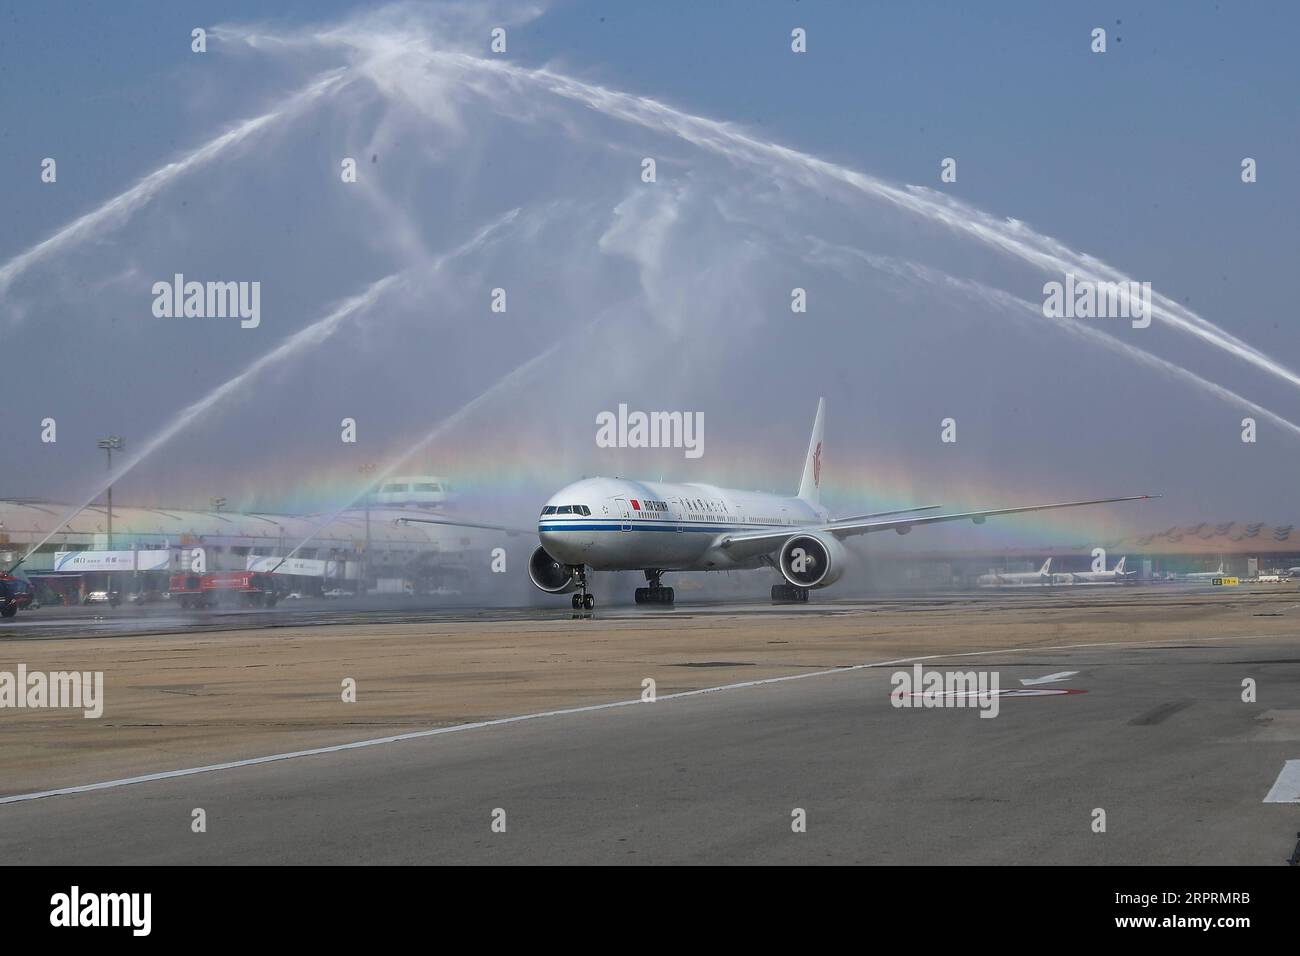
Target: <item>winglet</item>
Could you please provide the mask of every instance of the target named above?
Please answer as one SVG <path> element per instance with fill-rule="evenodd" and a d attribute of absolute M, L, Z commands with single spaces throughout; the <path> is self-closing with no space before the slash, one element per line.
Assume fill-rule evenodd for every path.
<path fill-rule="evenodd" d="M 812 504 L 818 504 L 822 461 L 825 403 L 825 399 L 820 397 L 798 493 L 799 498 Z"/>

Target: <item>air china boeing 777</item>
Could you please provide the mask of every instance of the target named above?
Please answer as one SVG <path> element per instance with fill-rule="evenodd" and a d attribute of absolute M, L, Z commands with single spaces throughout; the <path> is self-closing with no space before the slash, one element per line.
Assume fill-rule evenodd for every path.
<path fill-rule="evenodd" d="M 587 570 L 644 571 L 648 587 L 635 589 L 636 603 L 674 603 L 673 588 L 660 583 L 665 572 L 775 568 L 785 580 L 771 589 L 774 602 L 806 602 L 810 590 L 829 586 L 842 576 L 847 555 L 841 540 L 852 535 L 891 530 L 902 535 L 921 525 L 962 520 L 982 524 L 987 517 L 1151 498 L 1144 495 L 935 515 L 938 505 L 832 519 L 819 503 L 825 400 L 819 402 L 797 496 L 787 497 L 693 483 L 676 484 L 596 477 L 570 484 L 551 497 L 542 510 L 537 529 L 541 543 L 528 562 L 529 578 L 537 588 L 554 595 L 572 592 L 572 608 L 593 609 L 596 600 L 587 587 Z M 442 524 L 526 533 L 516 529 L 438 518 L 403 518 L 398 521 Z"/>

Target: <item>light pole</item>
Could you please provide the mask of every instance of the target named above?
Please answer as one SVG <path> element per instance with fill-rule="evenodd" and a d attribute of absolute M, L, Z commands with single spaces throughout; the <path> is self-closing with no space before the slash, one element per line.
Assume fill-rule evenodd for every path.
<path fill-rule="evenodd" d="M 370 475 L 375 471 L 376 467 L 373 463 L 365 463 L 358 466 L 358 470 L 366 481 L 364 496 L 365 526 L 365 541 L 361 564 L 361 591 L 365 594 L 368 590 L 368 555 L 371 545 L 370 522 L 370 513 L 372 490 L 369 485 L 370 481 Z"/>
<path fill-rule="evenodd" d="M 111 459 L 113 450 L 120 450 L 123 446 L 123 439 L 119 436 L 114 435 L 97 442 L 98 447 L 106 451 L 107 455 L 107 469 L 111 477 Z M 111 551 L 113 547 L 112 536 L 112 487 L 111 482 L 107 489 L 107 530 L 107 550 Z"/>
<path fill-rule="evenodd" d="M 107 452 L 107 470 L 110 476 L 110 482 L 107 489 L 107 551 L 113 551 L 112 502 L 112 486 L 111 482 L 112 470 L 111 465 L 112 451 L 123 449 L 123 440 L 120 436 L 112 435 L 107 438 L 97 442 L 97 446 Z M 111 605 L 113 596 L 111 573 L 107 573 L 106 578 L 110 603 Z"/>

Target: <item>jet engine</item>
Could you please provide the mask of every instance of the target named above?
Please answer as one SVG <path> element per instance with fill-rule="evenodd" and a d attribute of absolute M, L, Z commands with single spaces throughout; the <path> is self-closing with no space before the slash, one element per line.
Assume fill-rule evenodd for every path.
<path fill-rule="evenodd" d="M 778 561 L 779 568 L 786 581 L 798 588 L 820 588 L 832 584 L 843 575 L 846 556 L 845 548 L 832 534 L 797 534 L 786 541 L 779 552 Z"/>
<path fill-rule="evenodd" d="M 577 584 L 572 568 L 552 558 L 542 547 L 538 547 L 531 556 L 528 563 L 528 572 L 531 582 L 542 591 L 553 594 L 563 594 L 574 590 Z"/>

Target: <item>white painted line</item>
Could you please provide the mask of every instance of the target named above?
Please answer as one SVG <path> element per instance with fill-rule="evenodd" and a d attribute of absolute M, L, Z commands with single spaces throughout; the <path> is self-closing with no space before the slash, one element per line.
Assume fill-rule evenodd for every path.
<path fill-rule="evenodd" d="M 1029 686 L 1063 681 L 1079 673 L 1078 671 L 1065 671 L 1044 676 L 1039 678 L 1023 679 L 1019 682 L 1025 686 Z"/>
<path fill-rule="evenodd" d="M 138 784 L 365 748 L 411 740 L 553 717 L 595 712 L 645 703 L 639 698 L 549 711 L 455 725 L 299 751 L 276 754 L 197 767 L 181 769 L 38 792 L 0 797 L 0 805 L 22 802 L 51 797 L 118 788 Z M 720 692 L 756 687 L 881 667 L 915 663 L 930 660 L 991 655 L 1031 651 L 1035 652 L 1121 646 L 1134 647 L 1157 647 L 1170 641 L 1136 643 L 1120 641 L 1058 645 L 1042 647 L 1018 647 L 979 651 L 928 655 L 869 663 L 742 682 L 658 696 L 656 703 Z M 1252 635 L 1239 638 L 1207 638 L 1202 640 L 1256 639 L 1267 635 Z"/>
<path fill-rule="evenodd" d="M 1300 759 L 1286 761 L 1273 786 L 1262 801 L 1266 803 L 1300 803 Z"/>

